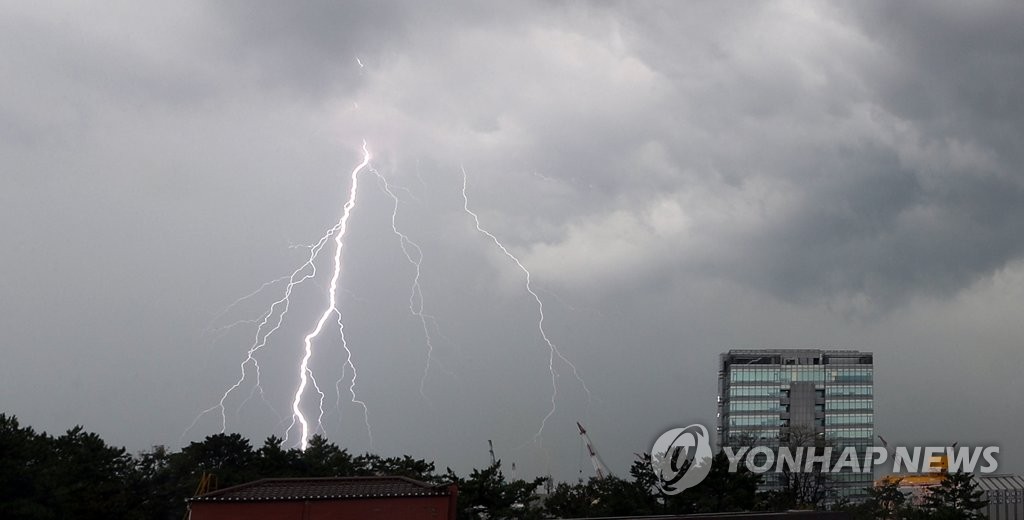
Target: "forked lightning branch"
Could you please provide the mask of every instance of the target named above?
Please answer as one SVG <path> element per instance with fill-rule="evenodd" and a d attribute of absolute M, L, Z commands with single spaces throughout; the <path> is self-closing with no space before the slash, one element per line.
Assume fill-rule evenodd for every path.
<path fill-rule="evenodd" d="M 370 165 L 371 155 L 365 141 L 362 146 L 362 160 L 351 172 L 348 194 L 337 223 L 323 234 L 315 244 L 309 246 L 309 255 L 305 262 L 289 275 L 264 284 L 256 291 L 238 300 L 222 312 L 220 316 L 236 304 L 279 282 L 287 280 L 283 293 L 257 321 L 255 336 L 239 366 L 239 377 L 222 395 L 216 404 L 200 413 L 185 432 L 191 430 L 199 419 L 208 413 L 219 412 L 221 433 L 227 430 L 227 401 L 244 385 L 251 384 L 250 398 L 256 394 L 273 410 L 262 386 L 262 374 L 257 354 L 269 345 L 271 337 L 280 329 L 291 306 L 293 291 L 297 286 L 316 277 L 319 256 L 332 242 L 331 273 L 327 289 L 327 297 L 317 318 L 303 336 L 300 359 L 295 368 L 296 383 L 290 403 L 291 416 L 283 421 L 288 424 L 284 431 L 285 440 L 298 433 L 297 446 L 304 450 L 313 434 L 326 433 L 324 425 L 326 395 L 316 378 L 312 363 L 322 331 L 332 323 L 336 324 L 345 358 L 342 368 L 342 377 L 335 384 L 339 414 L 343 386 L 347 387 L 348 400 L 361 410 L 367 435 L 372 448 L 373 436 L 367 403 L 357 395 L 358 374 L 351 349 L 346 338 L 342 311 L 339 307 L 338 294 L 342 273 L 342 255 L 350 219 L 358 199 L 360 175 L 366 170 L 377 177 L 381 189 L 392 199 L 391 230 L 399 239 L 403 254 L 415 271 L 410 290 L 409 312 L 419 320 L 424 338 L 426 357 L 420 384 L 420 396 L 425 399 L 424 385 L 432 365 L 434 347 L 428 322 L 435 319 L 425 311 L 421 283 L 423 250 L 399 229 L 397 222 L 399 199 L 385 177 Z M 567 367 L 590 401 L 591 393 L 576 367 L 558 348 L 545 329 L 544 302 L 533 289 L 530 272 L 516 256 L 493 234 L 483 226 L 477 213 L 471 210 L 467 191 L 468 175 L 462 169 L 462 185 L 463 211 L 470 218 L 475 229 L 497 248 L 522 274 L 525 293 L 537 306 L 536 335 L 545 348 L 551 385 L 550 406 L 546 415 L 541 418 L 534 440 L 541 442 L 546 423 L 555 414 L 559 391 L 558 382 L 560 364 Z M 311 396 L 314 404 L 309 404 L 306 398 Z M 250 399 L 246 397 L 239 409 Z"/>

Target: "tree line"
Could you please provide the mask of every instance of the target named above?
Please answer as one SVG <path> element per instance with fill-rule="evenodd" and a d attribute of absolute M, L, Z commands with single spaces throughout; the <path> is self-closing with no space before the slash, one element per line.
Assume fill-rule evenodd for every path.
<path fill-rule="evenodd" d="M 185 499 L 194 495 L 204 475 L 214 475 L 220 488 L 268 477 L 331 477 L 397 475 L 437 484 L 454 482 L 459 486 L 458 518 L 526 519 L 698 513 L 758 510 L 771 511 L 833 507 L 850 511 L 858 518 L 886 518 L 915 520 L 921 518 L 981 518 L 977 510 L 985 505 L 969 474 L 951 474 L 923 505 L 911 504 L 893 481 L 869 490 L 870 499 L 858 505 L 827 501 L 824 496 L 809 503 L 797 488 L 758 493 L 761 477 L 742 467 L 730 473 L 724 453 L 717 454 L 710 473 L 700 485 L 670 497 L 657 492 L 656 479 L 646 454 L 634 462 L 627 477 L 609 476 L 570 483 L 555 483 L 546 478 L 510 479 L 503 473 L 500 461 L 462 476 L 447 468 L 440 472 L 433 462 L 407 456 L 385 457 L 374 454 L 354 455 L 318 435 L 311 438 L 307 449 L 285 448 L 281 438 L 270 436 L 257 448 L 239 434 L 214 434 L 174 452 L 160 445 L 137 454 L 107 444 L 101 437 L 78 426 L 57 437 L 20 425 L 16 417 L 0 414 L 0 519 L 153 519 L 180 520 L 185 512 Z"/>

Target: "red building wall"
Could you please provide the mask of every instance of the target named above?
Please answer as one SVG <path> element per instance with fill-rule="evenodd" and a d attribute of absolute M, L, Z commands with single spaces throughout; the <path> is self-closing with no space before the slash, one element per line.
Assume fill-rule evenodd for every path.
<path fill-rule="evenodd" d="M 194 502 L 190 504 L 191 520 L 336 520 L 347 519 L 386 520 L 395 519 L 422 520 L 455 520 L 455 496 L 434 496 L 429 497 L 404 497 L 272 502 L 268 501 L 252 502 Z"/>

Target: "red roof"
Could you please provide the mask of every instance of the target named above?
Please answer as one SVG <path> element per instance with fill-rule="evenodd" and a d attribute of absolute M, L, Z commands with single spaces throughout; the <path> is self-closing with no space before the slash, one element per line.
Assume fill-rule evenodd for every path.
<path fill-rule="evenodd" d="M 391 476 L 385 477 L 272 478 L 259 480 L 203 494 L 189 499 L 189 501 L 280 501 L 301 500 L 399 497 L 445 496 L 449 494 L 449 484 L 434 485 L 404 477 Z"/>

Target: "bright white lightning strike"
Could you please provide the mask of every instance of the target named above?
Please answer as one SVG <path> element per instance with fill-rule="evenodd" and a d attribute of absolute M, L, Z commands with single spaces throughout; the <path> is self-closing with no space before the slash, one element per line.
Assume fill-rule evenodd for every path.
<path fill-rule="evenodd" d="M 588 403 L 591 399 L 591 392 L 579 374 L 575 365 L 568 360 L 558 349 L 548 336 L 544 327 L 545 318 L 543 301 L 532 287 L 530 271 L 499 241 L 497 237 L 482 227 L 478 215 L 470 209 L 467 192 L 468 177 L 463 166 L 462 171 L 463 178 L 462 193 L 464 204 L 464 210 L 473 218 L 477 231 L 489 238 L 502 252 L 505 256 L 512 260 L 525 276 L 525 289 L 536 302 L 539 316 L 537 325 L 539 332 L 549 351 L 549 368 L 552 383 L 551 406 L 547 414 L 543 419 L 534 439 L 541 440 L 546 423 L 555 414 L 558 391 L 557 379 L 559 375 L 555 365 L 555 357 L 559 359 L 570 367 L 575 378 L 579 381 L 587 396 Z"/>
<path fill-rule="evenodd" d="M 253 344 L 249 347 L 246 357 L 239 366 L 241 374 L 238 380 L 230 387 L 224 393 L 217 404 L 201 412 L 184 432 L 186 433 L 194 427 L 199 418 L 214 410 L 219 410 L 221 417 L 221 433 L 225 432 L 227 427 L 226 402 L 230 395 L 243 384 L 247 377 L 247 366 L 252 364 L 255 375 L 255 381 L 254 390 L 258 389 L 263 398 L 260 367 L 255 355 L 260 350 L 265 347 L 269 339 L 280 327 L 290 307 L 290 297 L 295 287 L 305 281 L 314 277 L 316 273 L 316 262 L 317 257 L 329 238 L 339 229 L 336 225 L 320 238 L 318 242 L 310 247 L 310 254 L 306 261 L 289 275 L 283 296 L 272 304 L 258 324 Z M 276 321 L 265 333 L 264 330 L 276 315 Z M 268 282 L 263 285 L 260 290 L 272 284 Z M 232 304 L 236 305 L 241 299 Z M 280 307 L 280 312 L 276 311 Z"/>
<path fill-rule="evenodd" d="M 227 400 L 250 376 L 254 376 L 254 386 L 239 407 L 239 411 L 257 392 L 274 414 L 280 416 L 264 395 L 257 353 L 267 345 L 271 336 L 280 329 L 291 304 L 291 297 L 296 286 L 317 276 L 318 257 L 333 237 L 334 243 L 332 273 L 327 294 L 327 303 L 312 329 L 303 336 L 301 360 L 297 367 L 299 380 L 291 401 L 291 422 L 283 432 L 286 443 L 296 426 L 299 430 L 298 446 L 305 451 L 312 435 L 326 431 L 323 424 L 325 394 L 317 382 L 311 367 L 315 342 L 332 316 L 336 319 L 342 347 L 346 354 L 341 377 L 335 384 L 338 399 L 336 406 L 340 415 L 342 384 L 346 381 L 352 403 L 361 407 L 371 447 L 374 439 L 366 403 L 358 399 L 355 389 L 358 375 L 345 335 L 345 329 L 337 299 L 341 272 L 341 258 L 349 221 L 357 201 L 360 174 L 367 169 L 377 177 L 382 189 L 393 201 L 391 220 L 392 231 L 399 239 L 401 249 L 408 262 L 415 268 L 409 299 L 409 310 L 420 321 L 426 344 L 426 361 L 420 383 L 420 395 L 430 404 L 425 392 L 426 381 L 434 364 L 447 373 L 443 366 L 433 359 L 434 346 L 428 321 L 436 327 L 436 320 L 426 312 L 420 281 L 422 272 L 423 250 L 398 228 L 399 197 L 383 175 L 370 166 L 371 155 L 364 140 L 362 161 L 352 171 L 350 189 L 339 220 L 314 244 L 308 246 L 309 255 L 305 262 L 289 275 L 266 283 L 254 292 L 236 300 L 217 317 L 223 316 L 235 306 L 273 285 L 287 279 L 283 295 L 257 320 L 243 320 L 227 327 L 246 322 L 257 323 L 255 338 L 239 368 L 241 377 L 223 393 L 217 404 L 200 413 L 185 432 L 194 427 L 199 418 L 217 409 L 221 417 L 221 432 L 227 431 Z M 541 441 L 547 421 L 555 414 L 559 395 L 558 380 L 560 376 L 556 359 L 568 366 L 590 400 L 592 394 L 574 364 L 567 359 L 549 337 L 545 328 L 544 302 L 532 286 L 532 274 L 515 255 L 511 253 L 499 239 L 483 227 L 477 214 L 470 209 L 468 197 L 468 177 L 464 168 L 462 191 L 465 212 L 472 217 L 477 230 L 495 244 L 504 255 L 515 263 L 525 276 L 525 289 L 535 302 L 538 314 L 537 328 L 548 349 L 552 390 L 549 409 L 534 436 L 534 441 Z M 303 398 L 311 386 L 319 398 L 316 419 L 308 418 L 303 411 Z M 352 371 L 351 379 L 346 380 L 348 369 Z"/>
<path fill-rule="evenodd" d="M 333 260 L 333 271 L 329 288 L 328 304 L 311 332 L 304 337 L 304 353 L 299 368 L 299 384 L 296 390 L 292 404 L 293 421 L 288 430 L 289 432 L 297 420 L 300 425 L 301 431 L 300 448 L 305 451 L 310 436 L 309 423 L 301 409 L 302 396 L 308 383 L 312 382 L 321 398 L 319 407 L 318 428 L 322 428 L 323 406 L 323 394 L 317 385 L 309 366 L 309 362 L 313 352 L 312 341 L 319 335 L 328 319 L 333 315 L 337 315 L 339 326 L 343 328 L 340 319 L 340 312 L 337 306 L 337 293 L 341 270 L 341 255 L 344 245 L 343 239 L 347 231 L 348 220 L 355 205 L 358 191 L 358 175 L 369 163 L 371 156 L 364 140 L 362 149 L 364 153 L 363 160 L 351 173 L 351 185 L 348 199 L 343 207 L 343 213 L 335 227 L 334 240 L 336 245 Z M 349 356 L 347 365 L 353 369 L 352 385 L 354 386 L 357 375 L 351 361 L 351 353 L 343 340 L 343 344 Z M 363 403 L 364 413 L 366 408 Z"/>
<path fill-rule="evenodd" d="M 317 327 L 304 339 L 304 354 L 299 370 L 300 382 L 292 404 L 292 421 L 285 433 L 285 440 L 297 421 L 302 427 L 301 448 L 305 448 L 310 434 L 309 424 L 299 407 L 306 385 L 311 383 L 319 396 L 319 412 L 316 431 L 323 431 L 322 419 L 324 414 L 323 402 L 325 395 L 313 377 L 309 364 L 312 353 L 312 340 L 319 334 L 326 320 L 332 313 L 337 314 L 343 347 L 348 355 L 343 369 L 352 368 L 353 375 L 349 388 L 352 403 L 362 406 L 368 434 L 372 446 L 372 435 L 365 403 L 357 398 L 355 392 L 356 371 L 352 359 L 352 354 L 345 341 L 341 319 L 336 302 L 337 284 L 340 277 L 340 256 L 349 217 L 354 206 L 359 172 L 369 164 L 370 155 L 365 141 L 362 148 L 364 156 L 362 161 L 352 172 L 352 186 L 340 220 L 314 244 L 309 246 L 309 255 L 305 262 L 289 275 L 263 284 L 259 289 L 235 301 L 218 316 L 223 315 L 234 306 L 284 279 L 288 280 L 282 297 L 275 301 L 259 320 L 254 340 L 241 364 L 239 379 L 224 392 L 217 404 L 201 412 L 183 434 L 192 429 L 200 418 L 217 409 L 221 417 L 221 433 L 225 433 L 227 426 L 226 403 L 231 394 L 245 382 L 249 373 L 247 367 L 251 364 L 255 381 L 252 391 L 239 407 L 239 410 L 257 390 L 272 412 L 277 413 L 267 400 L 263 392 L 260 367 L 256 354 L 267 345 L 270 338 L 281 326 L 290 307 L 292 294 L 295 287 L 317 275 L 316 261 L 329 240 L 334 237 L 336 245 L 334 259 L 334 268 L 327 310 L 317 323 Z"/>

